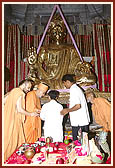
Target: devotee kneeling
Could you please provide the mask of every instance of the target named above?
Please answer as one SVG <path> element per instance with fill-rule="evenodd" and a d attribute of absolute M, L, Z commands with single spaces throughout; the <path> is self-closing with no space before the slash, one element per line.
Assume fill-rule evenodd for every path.
<path fill-rule="evenodd" d="M 43 121 L 44 119 L 44 134 L 45 138 L 50 137 L 54 138 L 53 139 L 53 142 L 63 142 L 63 128 L 62 124 L 63 120 L 63 116 L 60 113 L 60 112 L 63 108 L 63 107 L 59 102 L 58 104 L 57 99 L 59 96 L 59 92 L 55 90 L 52 90 L 48 92 L 50 102 L 47 103 L 43 105 L 41 110 L 40 117 Z"/>

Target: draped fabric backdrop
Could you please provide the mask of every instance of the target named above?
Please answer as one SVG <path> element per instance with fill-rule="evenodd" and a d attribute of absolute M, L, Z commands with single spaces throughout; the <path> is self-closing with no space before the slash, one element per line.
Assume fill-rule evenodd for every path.
<path fill-rule="evenodd" d="M 100 91 L 111 92 L 111 26 L 108 24 L 94 24 L 93 27 L 93 33 L 94 45 L 95 61 L 95 71 L 97 78 L 98 87 Z"/>
<path fill-rule="evenodd" d="M 95 73 L 96 73 L 98 80 L 98 89 L 101 91 L 111 91 L 111 65 L 110 41 L 111 37 L 110 30 L 110 25 L 100 25 L 96 24 L 94 25 L 93 26 L 93 37 L 92 39 L 92 34 L 80 35 L 75 35 L 74 37 L 79 50 L 82 56 L 94 56 L 93 54 L 95 54 Z M 24 58 L 26 58 L 28 49 L 33 46 L 38 47 L 42 35 L 33 35 L 35 36 L 29 35 L 25 35 L 21 34 L 20 30 L 18 26 L 19 25 L 8 25 L 8 34 L 7 49 L 6 54 L 7 52 L 6 58 L 7 56 L 5 64 L 7 68 L 9 68 L 11 76 L 10 80 L 9 82 L 5 82 L 5 91 L 7 92 L 13 88 L 18 86 L 20 81 L 26 78 L 28 74 L 29 70 L 28 66 L 26 62 L 24 62 Z M 48 45 L 50 41 L 49 37 L 50 36 L 46 35 L 44 40 L 43 45 Z M 73 44 L 71 38 L 68 34 L 64 41 L 69 44 Z M 93 52 L 94 49 L 94 53 Z"/>
<path fill-rule="evenodd" d="M 10 70 L 10 81 L 6 82 L 5 83 L 5 88 L 6 92 L 10 90 L 14 87 L 16 87 L 19 82 L 21 77 L 20 72 L 21 55 L 20 52 L 20 31 L 17 25 L 8 25 L 8 35 L 7 48 L 6 46 L 7 50 L 5 66 Z"/>
<path fill-rule="evenodd" d="M 4 84 L 5 90 L 4 88 L 5 92 L 11 91 L 10 90 L 13 88 L 18 86 L 20 81 L 26 78 L 27 77 L 28 69 L 28 65 L 22 61 L 21 56 L 21 33 L 19 28 L 18 25 L 8 25 L 8 36 L 7 45 L 6 58 L 5 65 L 10 71 L 10 81 L 6 81 Z"/>

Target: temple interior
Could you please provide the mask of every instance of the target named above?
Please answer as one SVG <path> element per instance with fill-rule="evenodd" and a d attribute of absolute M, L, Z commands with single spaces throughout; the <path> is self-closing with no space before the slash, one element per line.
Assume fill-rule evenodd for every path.
<path fill-rule="evenodd" d="M 18 87 L 20 81 L 28 78 L 33 80 L 37 84 L 44 82 L 48 84 L 51 90 L 58 90 L 60 93 L 58 100 L 63 106 L 65 108 L 67 108 L 69 103 L 69 90 L 64 87 L 62 80 L 63 75 L 68 74 L 75 74 L 76 83 L 83 89 L 84 93 L 88 89 L 93 91 L 97 97 L 102 97 L 106 99 L 112 104 L 112 99 L 111 95 L 112 85 L 111 66 L 112 62 L 111 41 L 112 26 L 111 13 L 112 7 L 110 3 L 103 4 L 91 3 L 82 4 L 72 3 L 68 4 L 60 3 L 59 5 L 43 3 L 45 4 L 38 3 L 34 4 L 20 3 L 12 4 L 6 2 L 3 6 L 4 12 L 3 24 L 4 28 L 4 77 L 4 94 L 16 87 Z M 101 128 L 101 126 L 96 123 L 92 114 L 90 103 L 88 107 L 90 115 L 90 130 L 89 137 L 90 139 L 96 135 Z M 63 122 L 63 126 L 64 136 L 72 137 L 72 130 L 69 115 L 65 115 Z M 48 102 L 48 94 L 41 98 L 41 104 L 43 105 Z M 42 129 L 41 127 L 42 136 L 44 136 L 44 123 L 42 120 Z M 111 139 L 108 144 L 111 146 Z"/>

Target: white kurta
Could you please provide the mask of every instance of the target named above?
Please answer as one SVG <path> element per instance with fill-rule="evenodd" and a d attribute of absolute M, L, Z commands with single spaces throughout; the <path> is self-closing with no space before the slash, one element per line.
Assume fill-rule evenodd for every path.
<path fill-rule="evenodd" d="M 70 113 L 70 117 L 71 125 L 74 126 L 79 126 L 77 125 L 81 126 L 88 125 L 90 121 L 89 113 L 86 100 L 83 92 L 81 88 L 80 88 L 75 84 L 73 84 L 70 89 L 70 108 L 71 108 L 77 104 L 81 104 L 81 108 L 76 111 L 70 112 L 69 115 Z"/>
<path fill-rule="evenodd" d="M 41 119 L 45 121 L 44 124 L 44 134 L 45 138 L 49 137 L 50 135 L 53 139 L 53 142 L 63 142 L 63 129 L 62 125 L 63 119 L 63 115 L 60 115 L 60 112 L 63 108 L 63 106 L 54 100 L 51 100 L 51 101 L 43 105 L 41 111 L 40 115 Z"/>

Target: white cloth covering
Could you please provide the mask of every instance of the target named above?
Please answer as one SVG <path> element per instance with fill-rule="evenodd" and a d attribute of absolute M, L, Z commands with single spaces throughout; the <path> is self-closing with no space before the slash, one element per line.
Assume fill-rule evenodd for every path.
<path fill-rule="evenodd" d="M 41 119 L 45 121 L 44 124 L 44 134 L 45 138 L 49 137 L 50 136 L 53 138 L 53 142 L 63 142 L 63 126 L 62 128 L 63 117 L 60 113 L 60 112 L 63 108 L 63 106 L 54 100 L 51 100 L 51 101 L 43 105 L 41 111 L 40 115 Z"/>
<path fill-rule="evenodd" d="M 81 126 L 88 125 L 90 121 L 89 113 L 86 100 L 83 92 L 82 89 L 75 84 L 73 84 L 70 89 L 70 103 L 69 107 L 71 108 L 77 104 L 81 104 L 81 108 L 79 110 L 68 113 L 70 114 L 70 119 L 72 127 L 73 126 L 79 126 L 77 125 Z"/>

